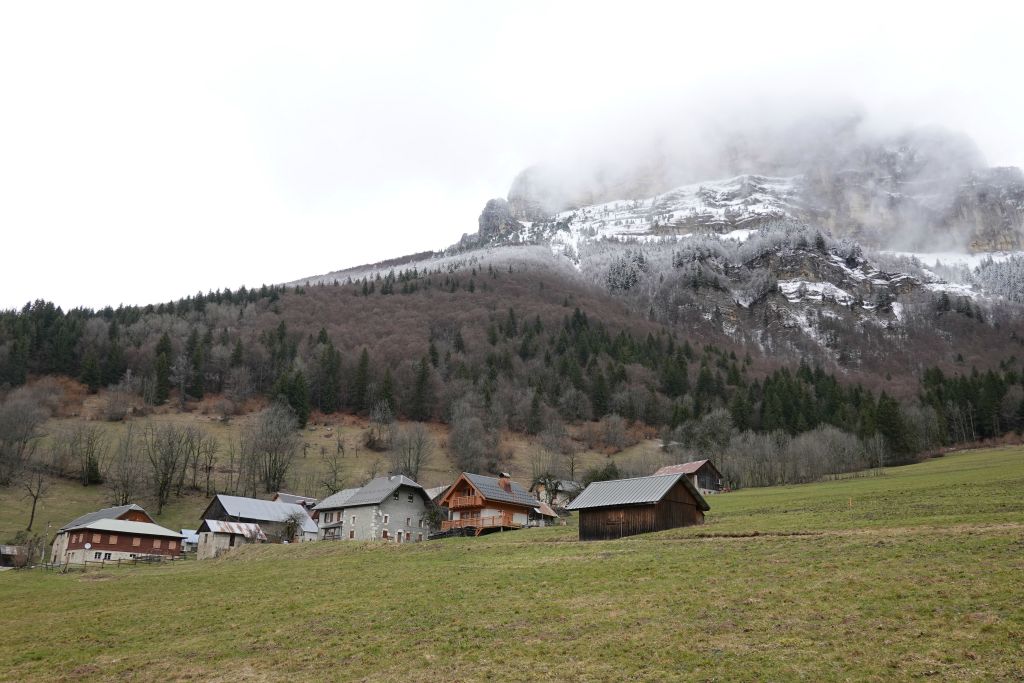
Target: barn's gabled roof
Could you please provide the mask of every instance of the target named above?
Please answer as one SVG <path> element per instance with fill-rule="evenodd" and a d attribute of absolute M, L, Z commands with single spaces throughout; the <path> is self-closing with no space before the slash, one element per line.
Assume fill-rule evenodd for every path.
<path fill-rule="evenodd" d="M 345 502 L 345 508 L 379 504 L 394 493 L 397 489 L 403 486 L 412 488 L 423 498 L 425 503 L 430 503 L 430 498 L 424 489 L 415 481 L 403 475 L 377 477 L 361 488 Z"/>
<path fill-rule="evenodd" d="M 657 475 L 627 479 L 593 482 L 566 508 L 570 510 L 650 504 L 658 503 L 673 487 L 677 482 L 682 481 L 696 501 L 698 507 L 706 512 L 711 508 L 686 476 L 680 472 L 675 474 Z"/>
<path fill-rule="evenodd" d="M 428 495 L 432 500 L 436 501 L 440 499 L 449 489 L 451 485 L 444 485 L 425 489 Z"/>
<path fill-rule="evenodd" d="M 92 521 L 69 529 L 74 530 L 103 531 L 109 533 L 143 535 L 177 538 L 183 538 L 181 533 L 162 527 L 154 523 L 106 518 Z"/>
<path fill-rule="evenodd" d="M 128 504 L 103 509 L 82 515 L 71 522 L 60 528 L 61 532 L 72 528 L 79 527 L 97 520 L 104 519 L 115 519 L 132 510 L 136 510 L 141 512 L 147 516 L 152 522 L 152 519 L 144 509 L 135 504 Z"/>
<path fill-rule="evenodd" d="M 296 504 L 305 506 L 310 505 L 314 506 L 318 503 L 318 499 L 316 498 L 305 496 L 301 496 L 284 492 L 277 492 L 275 495 L 275 502 Z"/>
<path fill-rule="evenodd" d="M 303 532 L 315 533 L 317 529 L 316 523 L 310 518 L 306 509 L 299 505 L 251 498 L 220 494 L 215 497 L 221 505 L 229 517 L 270 522 L 285 522 L 292 514 L 301 513 L 301 527 Z"/>
<path fill-rule="evenodd" d="M 709 460 L 706 459 L 685 463 L 665 466 L 657 470 L 653 475 L 656 476 L 671 474 L 690 474 L 694 473 Z"/>
<path fill-rule="evenodd" d="M 315 505 L 314 510 L 331 510 L 344 508 L 348 500 L 361 489 L 357 488 L 350 488 L 341 490 L 329 496 Z"/>
<path fill-rule="evenodd" d="M 531 508 L 537 508 L 540 502 L 520 485 L 510 480 L 511 491 L 507 491 L 501 488 L 498 478 L 475 474 L 463 473 L 466 478 L 486 500 L 510 503 Z"/>
<path fill-rule="evenodd" d="M 665 466 L 657 470 L 654 474 L 656 476 L 670 474 L 694 474 L 706 464 L 717 473 L 719 472 L 712 462 L 707 459 L 704 459 L 691 462 Z"/>

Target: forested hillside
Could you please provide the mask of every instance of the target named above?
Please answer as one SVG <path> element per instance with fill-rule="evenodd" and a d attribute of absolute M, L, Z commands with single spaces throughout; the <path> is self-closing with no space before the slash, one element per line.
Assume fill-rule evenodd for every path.
<path fill-rule="evenodd" d="M 683 282 L 673 290 L 664 276 L 621 285 L 630 268 L 647 268 L 629 246 L 608 253 L 613 281 L 578 272 L 543 249 L 524 247 L 440 262 L 321 281 L 314 285 L 217 291 L 155 306 L 65 312 L 43 301 L 0 315 L 0 376 L 5 387 L 14 388 L 37 376 L 62 375 L 78 379 L 94 392 L 104 387 L 103 418 L 117 421 L 159 405 L 185 406 L 201 400 L 227 416 L 247 411 L 254 399 L 287 402 L 300 427 L 314 414 L 350 413 L 369 417 L 375 425 L 389 425 L 395 420 L 447 423 L 450 430 L 447 446 L 458 468 L 493 472 L 508 456 L 500 435 L 516 431 L 535 441 L 549 473 L 567 476 L 579 448 L 622 449 L 633 426 L 661 435 L 666 452 L 676 459 L 713 454 L 733 486 L 812 480 L 824 475 L 904 461 L 947 444 L 994 437 L 1021 427 L 1024 394 L 1016 359 L 972 369 L 991 354 L 972 342 L 959 354 L 905 346 L 918 330 L 863 330 L 860 335 L 917 357 L 917 365 L 857 363 L 777 347 L 762 350 L 754 335 L 726 333 L 721 318 L 700 313 L 724 286 L 714 284 L 715 273 L 676 249 L 669 275 Z M 998 336 L 1011 350 L 1017 339 L 976 316 L 948 314 L 927 303 L 939 329 L 943 317 L 968 331 L 951 337 L 953 345 L 972 334 Z M 3 441 L 7 470 L 16 471 L 20 444 L 35 434 L 23 430 Z M 847 356 L 865 356 L 864 347 L 849 346 Z M 17 401 L 8 400 L 3 407 L 10 414 Z M 669 305 L 667 295 L 683 297 Z"/>

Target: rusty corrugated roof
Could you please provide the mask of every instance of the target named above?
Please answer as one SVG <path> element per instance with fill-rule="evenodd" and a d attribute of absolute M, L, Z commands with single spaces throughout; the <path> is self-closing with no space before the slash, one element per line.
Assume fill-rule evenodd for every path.
<path fill-rule="evenodd" d="M 661 468 L 654 473 L 654 476 L 673 474 L 693 474 L 709 461 L 706 459 L 691 462 L 666 466 Z"/>
<path fill-rule="evenodd" d="M 262 541 L 266 541 L 267 537 L 259 525 L 255 523 L 249 523 L 214 520 L 204 520 L 199 530 L 200 532 L 207 531 L 215 533 L 224 533 L 244 536 L 250 539 Z"/>

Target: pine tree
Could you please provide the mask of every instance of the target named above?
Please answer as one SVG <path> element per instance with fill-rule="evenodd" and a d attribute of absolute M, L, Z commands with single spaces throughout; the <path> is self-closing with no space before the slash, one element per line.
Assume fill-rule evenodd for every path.
<path fill-rule="evenodd" d="M 527 433 L 534 435 L 539 433 L 543 428 L 543 419 L 541 409 L 540 395 L 538 391 L 534 391 L 533 397 L 531 403 L 530 411 L 527 417 L 526 426 Z"/>
<path fill-rule="evenodd" d="M 369 376 L 369 358 L 367 349 L 364 347 L 360 355 L 352 386 L 352 408 L 356 411 L 364 411 L 367 407 Z"/>
<path fill-rule="evenodd" d="M 429 419 L 432 411 L 432 398 L 430 388 L 430 371 L 427 358 L 423 356 L 419 364 L 409 408 L 409 415 L 411 419 L 418 421 L 424 421 Z"/>
<path fill-rule="evenodd" d="M 608 408 L 609 392 L 604 373 L 598 367 L 591 385 L 591 401 L 593 416 L 594 420 L 599 420 L 607 414 Z"/>
<path fill-rule="evenodd" d="M 87 386 L 89 393 L 96 393 L 100 387 L 102 382 L 102 375 L 99 363 L 94 352 L 91 349 L 86 355 L 82 366 L 82 370 L 80 378 L 81 382 Z"/>

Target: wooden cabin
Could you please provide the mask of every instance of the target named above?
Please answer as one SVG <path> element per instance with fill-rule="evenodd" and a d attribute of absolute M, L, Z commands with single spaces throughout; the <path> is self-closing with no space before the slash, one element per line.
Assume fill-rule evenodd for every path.
<path fill-rule="evenodd" d="M 473 535 L 479 535 L 497 530 L 518 529 L 530 525 L 530 517 L 541 503 L 511 479 L 507 473 L 502 473 L 498 478 L 468 473 L 463 473 L 440 499 L 439 504 L 448 508 L 450 518 L 442 523 L 441 532 L 458 531 Z"/>
<path fill-rule="evenodd" d="M 703 523 L 708 504 L 689 478 L 681 473 L 596 482 L 589 485 L 566 509 L 579 511 L 579 540 L 607 540 L 638 534 Z"/>
<path fill-rule="evenodd" d="M 698 490 L 703 494 L 710 494 L 717 493 L 723 490 L 723 476 L 709 459 L 704 459 L 692 462 L 666 466 L 661 468 L 654 473 L 656 475 L 677 474 L 681 473 L 686 475 Z"/>

